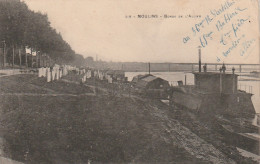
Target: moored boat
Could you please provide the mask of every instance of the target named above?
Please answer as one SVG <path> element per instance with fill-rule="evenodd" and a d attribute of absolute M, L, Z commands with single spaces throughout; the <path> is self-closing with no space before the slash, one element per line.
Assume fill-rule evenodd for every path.
<path fill-rule="evenodd" d="M 232 73 L 227 73 L 226 68 L 224 62 L 219 72 L 207 72 L 207 67 L 206 63 L 203 67 L 203 73 L 201 70 L 201 52 L 199 48 L 199 72 L 193 72 L 194 76 L 194 85 L 184 85 L 180 83 L 182 85 L 176 86 L 171 88 L 170 97 L 171 104 L 178 106 L 184 107 L 188 109 L 197 111 L 202 112 L 210 112 L 221 113 L 225 115 L 235 116 L 241 116 L 245 117 L 254 118 L 256 112 L 255 111 L 251 98 L 253 94 L 238 89 L 238 76 L 235 72 L 234 68 L 232 69 Z"/>

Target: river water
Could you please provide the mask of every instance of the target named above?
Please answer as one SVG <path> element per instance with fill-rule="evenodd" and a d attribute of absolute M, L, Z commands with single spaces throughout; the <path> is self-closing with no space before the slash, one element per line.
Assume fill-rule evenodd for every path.
<path fill-rule="evenodd" d="M 238 73 L 239 75 L 238 80 L 239 78 L 238 84 L 238 88 L 247 92 L 251 92 L 253 94 L 252 99 L 256 112 L 256 113 L 260 113 L 260 78 L 251 77 L 245 76 L 250 73 Z M 171 85 L 176 86 L 178 81 L 182 80 L 184 83 L 185 79 L 185 75 L 186 77 L 186 84 L 189 85 L 194 85 L 194 78 L 192 73 L 186 72 L 152 72 L 151 74 L 155 76 L 159 77 L 168 81 Z M 134 76 L 141 74 L 143 75 L 148 73 L 146 72 L 126 72 L 126 78 L 127 76 L 129 81 L 131 81 L 132 80 Z"/>

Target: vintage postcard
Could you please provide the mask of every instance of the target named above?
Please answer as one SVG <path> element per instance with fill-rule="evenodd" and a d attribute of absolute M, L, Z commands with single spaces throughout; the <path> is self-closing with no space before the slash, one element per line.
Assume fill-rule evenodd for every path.
<path fill-rule="evenodd" d="M 172 163 L 185 164 L 202 163 L 227 164 L 234 163 L 256 164 L 260 163 L 260 51 L 259 35 L 260 27 L 259 0 L 126 0 L 0 0 L 0 164 L 80 164 L 103 163 Z"/>

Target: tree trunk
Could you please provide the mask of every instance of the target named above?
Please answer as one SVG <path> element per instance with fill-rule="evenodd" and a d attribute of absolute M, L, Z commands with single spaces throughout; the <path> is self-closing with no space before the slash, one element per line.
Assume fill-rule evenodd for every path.
<path fill-rule="evenodd" d="M 15 50 L 15 46 L 13 44 L 13 48 L 12 59 L 12 66 L 14 69 L 14 62 Z"/>
<path fill-rule="evenodd" d="M 3 56 L 3 67 L 5 67 L 6 59 L 6 45 L 4 41 L 4 43 Z"/>
<path fill-rule="evenodd" d="M 19 64 L 21 68 L 21 49 L 20 46 L 18 51 L 19 55 Z"/>
<path fill-rule="evenodd" d="M 43 56 L 43 67 L 45 67 L 46 59 L 45 53 Z"/>
<path fill-rule="evenodd" d="M 25 58 L 26 68 L 28 68 L 28 62 L 27 57 L 27 53 L 25 53 Z"/>
<path fill-rule="evenodd" d="M 49 68 L 51 65 L 51 58 L 48 56 L 49 61 L 48 64 Z"/>
<path fill-rule="evenodd" d="M 36 53 L 36 68 L 39 68 L 38 55 L 37 50 Z"/>
<path fill-rule="evenodd" d="M 42 63 L 41 62 L 42 58 L 42 54 L 40 54 L 39 57 L 39 67 L 42 67 Z"/>
<path fill-rule="evenodd" d="M 31 50 L 31 69 L 33 66 L 33 58 L 32 47 Z"/>

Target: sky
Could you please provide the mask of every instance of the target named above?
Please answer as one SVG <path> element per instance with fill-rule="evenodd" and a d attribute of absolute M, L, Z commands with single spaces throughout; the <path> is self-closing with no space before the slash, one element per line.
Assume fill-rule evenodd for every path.
<path fill-rule="evenodd" d="M 71 46 L 75 52 L 81 54 L 85 57 L 90 56 L 106 61 L 141 62 L 197 62 L 198 58 L 198 46 L 201 46 L 202 58 L 202 62 L 211 62 L 215 63 L 219 62 L 232 63 L 259 63 L 259 28 L 258 5 L 257 0 L 150 0 L 94 0 L 22 0 L 28 5 L 31 10 L 38 11 L 47 14 L 52 27 L 56 29 Z M 138 15 L 156 15 L 158 18 L 138 18 Z M 164 18 L 165 14 L 175 16 L 175 18 Z M 188 15 L 195 16 L 194 18 L 186 17 Z M 193 32 L 192 28 L 197 32 Z"/>

